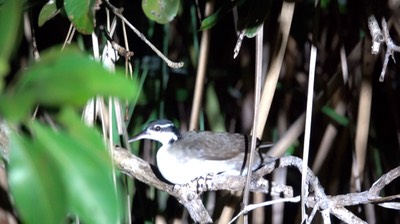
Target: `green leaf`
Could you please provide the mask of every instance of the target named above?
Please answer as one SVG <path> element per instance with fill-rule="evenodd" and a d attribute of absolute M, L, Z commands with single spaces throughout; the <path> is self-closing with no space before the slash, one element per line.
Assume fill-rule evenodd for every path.
<path fill-rule="evenodd" d="M 94 16 L 94 5 L 96 2 L 96 0 L 64 0 L 64 8 L 69 20 L 70 20 L 78 31 L 84 34 L 91 34 L 94 30 L 95 19 Z"/>
<path fill-rule="evenodd" d="M 216 12 L 209 16 L 204 19 L 201 23 L 200 31 L 201 30 L 205 30 L 210 29 L 217 24 L 218 20 L 219 21 L 236 6 L 239 4 L 243 3 L 243 0 L 235 0 L 233 1 L 229 1 L 227 2 L 216 11 Z"/>
<path fill-rule="evenodd" d="M 56 132 L 38 123 L 33 123 L 32 128 L 37 138 L 58 164 L 63 174 L 65 186 L 67 190 L 68 202 L 69 209 L 73 214 L 77 214 L 84 223 L 117 223 L 122 217 L 122 212 L 121 198 L 117 192 L 117 188 L 114 185 L 112 171 L 113 170 L 111 160 L 99 134 L 81 123 L 77 115 L 70 110 L 66 110 L 60 115 L 59 119 L 68 130 Z"/>
<path fill-rule="evenodd" d="M 177 14 L 179 8 L 180 2 L 179 0 L 142 0 L 142 8 L 145 14 L 149 19 L 161 24 L 164 24 L 172 21 Z"/>
<path fill-rule="evenodd" d="M 48 21 L 58 14 L 61 11 L 57 8 L 56 1 L 54 0 L 49 0 L 43 7 L 40 12 L 38 19 L 38 26 L 40 27 L 44 25 L 44 23 Z"/>
<path fill-rule="evenodd" d="M 133 99 L 137 93 L 136 82 L 125 78 L 122 72 L 117 72 L 113 74 L 105 69 L 98 63 L 94 61 L 74 48 L 70 48 L 60 52 L 56 48 L 44 54 L 40 61 L 27 70 L 20 74 L 21 77 L 13 88 L 7 90 L 5 95 L 0 96 L 0 110 L 9 120 L 18 121 L 27 116 L 29 112 L 38 104 L 48 106 L 56 107 L 70 105 L 70 106 L 81 107 L 92 97 L 99 95 L 106 96 L 114 96 L 128 99 L 129 100 Z"/>
<path fill-rule="evenodd" d="M 3 4 L 0 5 L 0 28 L 1 32 L 0 39 L 0 58 L 7 62 L 12 53 L 19 44 L 20 38 L 19 38 L 22 32 L 22 20 L 23 0 L 5 0 Z"/>
<path fill-rule="evenodd" d="M 22 97 L 21 95 L 15 96 L 11 96 L 10 94 L 8 95 L 0 95 L 0 103 L 1 101 L 0 108 L 1 116 L 3 116 L 10 122 L 18 122 L 25 118 L 28 112 L 33 106 L 33 101 L 29 95 Z"/>
<path fill-rule="evenodd" d="M 29 141 L 27 137 L 18 136 L 15 134 L 11 134 L 10 139 L 10 157 L 8 169 L 8 179 L 12 195 L 19 213 L 24 223 L 62 223 L 66 216 L 67 210 L 65 190 L 58 168 L 54 162 L 49 156 L 44 149 L 35 142 Z"/>
<path fill-rule="evenodd" d="M 29 223 L 62 223 L 68 214 L 76 214 L 84 223 L 118 223 L 122 218 L 122 202 L 113 181 L 111 160 L 99 134 L 82 123 L 77 115 L 70 109 L 64 109 L 58 118 L 67 130 L 55 131 L 37 122 L 32 123 L 31 128 L 35 141 L 29 141 L 27 137 L 23 138 L 15 135 L 11 136 L 11 152 L 8 173 L 10 188 L 18 210 L 24 222 Z"/>
<path fill-rule="evenodd" d="M 4 58 L 0 58 L 0 93 L 1 93 L 4 87 L 4 83 L 3 78 L 8 72 L 9 70 L 9 66 L 5 59 Z"/>
<path fill-rule="evenodd" d="M 212 84 L 207 87 L 206 94 L 206 99 L 205 112 L 209 121 L 210 127 L 211 125 L 211 130 L 217 132 L 222 132 L 226 131 L 225 125 L 224 122 L 225 120 L 222 114 L 220 107 L 219 108 L 220 103 L 219 103 L 217 94 L 215 90 L 215 86 Z"/>
<path fill-rule="evenodd" d="M 331 107 L 327 106 L 323 106 L 321 110 L 325 114 L 333 120 L 339 124 L 346 127 L 349 123 L 349 119 L 346 117 L 339 114 L 334 110 Z"/>
<path fill-rule="evenodd" d="M 57 117 L 59 122 L 64 125 L 70 135 L 83 146 L 93 152 L 97 153 L 97 151 L 101 151 L 102 156 L 99 154 L 100 157 L 97 159 L 105 159 L 107 160 L 102 162 L 106 163 L 111 162 L 111 160 L 108 155 L 107 150 L 99 133 L 83 124 L 76 113 L 70 108 L 64 108 L 61 112 L 59 116 Z"/>

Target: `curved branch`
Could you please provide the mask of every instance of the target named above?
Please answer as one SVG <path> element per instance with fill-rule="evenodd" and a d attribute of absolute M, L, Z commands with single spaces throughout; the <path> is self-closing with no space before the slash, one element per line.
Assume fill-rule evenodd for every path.
<path fill-rule="evenodd" d="M 307 169 L 306 180 L 308 188 L 308 194 L 306 200 L 307 207 L 319 210 L 324 214 L 331 214 L 343 221 L 349 223 L 366 223 L 344 207 L 348 206 L 371 203 L 381 203 L 393 200 L 395 196 L 384 198 L 377 196 L 380 190 L 394 179 L 400 177 L 400 165 L 381 177 L 378 181 L 376 181 L 369 191 L 357 193 L 350 193 L 345 195 L 327 196 L 317 177 L 310 169 Z M 173 196 L 188 209 L 190 215 L 195 222 L 204 223 L 210 223 L 212 220 L 201 201 L 199 192 L 197 192 L 197 183 L 193 182 L 186 185 L 173 185 L 166 182 L 162 181 L 162 176 L 158 173 L 158 169 L 120 147 L 115 147 L 113 154 L 113 159 L 121 171 L 147 184 L 155 187 L 168 193 Z M 286 198 L 293 198 L 293 189 L 289 186 L 283 185 L 271 184 L 262 177 L 269 174 L 277 168 L 288 167 L 294 167 L 302 172 L 302 159 L 292 156 L 285 156 L 268 163 L 253 173 L 251 178 L 250 191 L 255 192 L 260 192 L 273 195 L 280 195 Z M 245 183 L 245 176 L 230 176 L 221 174 L 212 176 L 208 181 L 207 190 L 229 190 L 238 191 L 243 190 Z M 324 223 L 330 223 L 329 215 L 323 215 L 324 219 Z M 308 218 L 312 219 L 313 215 Z"/>

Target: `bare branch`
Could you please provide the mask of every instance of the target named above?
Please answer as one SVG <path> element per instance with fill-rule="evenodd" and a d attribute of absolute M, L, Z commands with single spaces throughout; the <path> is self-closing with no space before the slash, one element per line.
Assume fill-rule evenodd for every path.
<path fill-rule="evenodd" d="M 395 179 L 399 177 L 400 175 L 400 166 L 393 169 L 387 173 L 381 176 L 372 186 L 368 192 L 371 195 L 367 197 L 371 200 L 379 197 L 379 192 L 387 185 Z"/>
<path fill-rule="evenodd" d="M 119 9 L 118 9 L 106 0 L 104 2 L 106 6 L 109 10 L 123 21 L 132 31 L 136 33 L 136 35 L 152 49 L 158 56 L 166 62 L 169 67 L 174 68 L 179 68 L 183 67 L 184 63 L 182 62 L 174 62 L 170 60 L 159 50 L 138 30 L 122 15 Z"/>
<path fill-rule="evenodd" d="M 400 203 L 396 202 L 390 202 L 388 201 L 398 200 L 400 197 L 400 195 L 396 195 L 384 197 L 379 197 L 379 192 L 386 186 L 394 180 L 400 176 L 400 166 L 393 169 L 387 173 L 381 176 L 372 186 L 369 190 L 368 193 L 368 197 L 369 201 L 377 203 L 383 202 L 387 202 L 379 204 L 380 206 L 388 208 L 400 210 Z"/>
<path fill-rule="evenodd" d="M 356 216 L 348 210 L 343 207 L 338 207 L 332 206 L 331 211 L 331 213 L 341 220 L 347 223 L 358 224 L 365 224 L 367 223 Z"/>
<path fill-rule="evenodd" d="M 258 204 L 252 204 L 245 206 L 245 208 L 234 217 L 229 223 L 229 224 L 233 222 L 241 215 L 257 208 L 261 207 L 278 203 L 287 202 L 299 202 L 300 200 L 300 196 L 296 196 L 298 197 L 290 198 L 285 198 L 273 200 Z"/>
<path fill-rule="evenodd" d="M 371 48 L 371 52 L 372 54 L 376 54 L 379 52 L 380 46 L 381 43 L 384 42 L 384 38 L 382 34 L 382 32 L 376 19 L 374 15 L 371 15 L 368 19 L 368 25 L 370 32 L 370 34 L 372 38 L 373 44 Z"/>
<path fill-rule="evenodd" d="M 385 54 L 382 69 L 379 80 L 381 82 L 385 81 L 384 80 L 385 75 L 390 56 L 392 56 L 393 61 L 395 62 L 395 60 L 393 54 L 395 52 L 400 52 L 400 47 L 395 44 L 390 36 L 386 21 L 383 17 L 381 24 L 382 28 L 382 31 L 380 28 L 376 19 L 374 15 L 371 15 L 368 19 L 368 25 L 372 39 L 373 43 L 372 42 L 371 52 L 372 54 L 376 54 L 379 52 L 380 48 L 380 43 L 385 42 L 387 48 Z"/>

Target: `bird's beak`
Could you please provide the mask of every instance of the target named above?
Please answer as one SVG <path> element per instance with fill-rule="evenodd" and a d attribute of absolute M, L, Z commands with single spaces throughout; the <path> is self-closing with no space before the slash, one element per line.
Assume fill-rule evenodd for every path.
<path fill-rule="evenodd" d="M 138 134 L 134 136 L 130 139 L 128 140 L 128 144 L 129 143 L 142 139 L 144 139 L 148 136 L 150 135 L 148 134 L 147 130 L 145 130 L 143 131 Z"/>

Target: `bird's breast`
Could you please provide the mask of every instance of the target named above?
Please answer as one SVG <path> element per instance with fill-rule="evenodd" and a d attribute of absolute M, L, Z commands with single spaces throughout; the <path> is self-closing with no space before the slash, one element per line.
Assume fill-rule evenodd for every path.
<path fill-rule="evenodd" d="M 194 151 L 181 151 L 177 150 L 172 147 L 162 146 L 158 151 L 156 156 L 158 169 L 165 179 L 175 184 L 184 184 L 188 183 L 198 177 L 202 176 L 206 176 L 208 174 L 215 174 L 228 171 L 232 175 L 239 175 L 240 173 L 241 161 L 238 162 L 230 160 L 211 160 L 203 159 L 199 156 L 193 155 Z"/>

